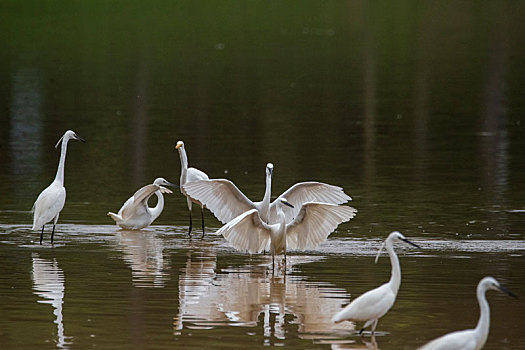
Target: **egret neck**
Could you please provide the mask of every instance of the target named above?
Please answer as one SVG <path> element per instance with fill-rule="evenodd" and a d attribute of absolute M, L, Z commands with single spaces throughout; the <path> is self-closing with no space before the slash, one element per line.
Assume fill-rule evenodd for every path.
<path fill-rule="evenodd" d="M 385 245 L 390 258 L 392 268 L 391 273 L 391 278 L 389 284 L 393 292 L 394 292 L 396 295 L 400 286 L 401 278 L 401 273 L 399 260 L 394 250 L 392 241 L 388 240 Z"/>
<path fill-rule="evenodd" d="M 56 181 L 63 185 L 64 183 L 64 175 L 65 161 L 67 150 L 67 146 L 69 139 L 65 137 L 62 139 L 61 148 L 61 153 L 58 167 L 56 175 L 55 180 Z"/>
<path fill-rule="evenodd" d="M 154 192 L 158 199 L 157 203 L 155 207 L 150 209 L 150 211 L 153 217 L 153 221 L 154 220 L 162 213 L 164 205 L 164 198 L 160 190 Z"/>
<path fill-rule="evenodd" d="M 185 151 L 184 146 L 183 146 L 179 148 L 180 159 L 181 163 L 181 172 L 180 181 L 181 189 L 183 189 L 182 185 L 186 183 L 187 174 L 188 162 L 187 156 Z"/>
<path fill-rule="evenodd" d="M 488 336 L 490 324 L 490 309 L 487 300 L 484 286 L 480 283 L 477 288 L 477 296 L 478 302 L 480 306 L 480 316 L 479 320 L 475 329 L 476 337 L 480 337 L 482 339 L 478 339 L 480 342 L 480 344 L 484 344 Z"/>
<path fill-rule="evenodd" d="M 269 212 L 271 196 L 271 185 L 272 177 L 271 173 L 267 173 L 266 180 L 266 188 L 265 193 L 263 199 L 261 203 L 261 208 L 260 213 L 261 217 L 265 223 L 268 223 L 269 216 Z M 284 214 L 281 210 L 281 212 L 284 217 Z"/>

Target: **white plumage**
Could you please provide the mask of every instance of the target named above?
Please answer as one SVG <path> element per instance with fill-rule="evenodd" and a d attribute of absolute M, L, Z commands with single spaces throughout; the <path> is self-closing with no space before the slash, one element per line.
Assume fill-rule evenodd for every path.
<path fill-rule="evenodd" d="M 41 230 L 40 240 L 40 244 L 42 244 L 43 234 L 45 224 L 53 220 L 53 228 L 51 236 L 51 244 L 53 242 L 55 227 L 59 217 L 59 215 L 64 206 L 66 198 L 66 191 L 64 185 L 64 172 L 68 141 L 71 139 L 75 139 L 84 142 L 86 142 L 73 131 L 67 130 L 59 140 L 55 147 L 56 149 L 60 143 L 61 145 L 61 153 L 56 175 L 54 181 L 40 193 L 33 206 L 33 223 L 32 230 Z"/>
<path fill-rule="evenodd" d="M 480 350 L 484 345 L 488 336 L 490 325 L 490 309 L 486 297 L 486 291 L 491 290 L 499 290 L 511 296 L 516 297 L 513 293 L 501 286 L 497 280 L 492 277 L 485 277 L 478 283 L 477 290 L 477 297 L 480 308 L 480 317 L 476 328 L 467 330 L 453 332 L 440 337 L 428 343 L 418 350 Z"/>
<path fill-rule="evenodd" d="M 164 205 L 164 200 L 163 193 L 172 193 L 172 191 L 162 186 L 176 186 L 163 178 L 157 178 L 153 183 L 145 186 L 140 189 L 131 197 L 126 201 L 117 214 L 110 212 L 107 213 L 116 223 L 119 227 L 126 229 L 136 230 L 144 228 L 150 225 L 162 213 Z M 148 206 L 148 201 L 154 193 L 158 199 L 156 206 L 152 208 Z"/>
<path fill-rule="evenodd" d="M 272 263 L 276 254 L 283 253 L 286 259 L 286 249 L 301 249 L 314 248 L 326 239 L 340 223 L 348 221 L 355 216 L 357 211 L 353 207 L 340 206 L 334 204 L 310 202 L 303 204 L 296 218 L 291 222 L 287 224 L 283 209 L 283 205 L 291 206 L 285 198 L 281 198 L 276 202 L 277 208 L 278 223 L 268 224 L 262 220 L 257 209 L 251 209 L 238 216 L 219 229 L 217 233 L 222 235 L 237 249 L 244 252 L 257 253 L 267 249 L 272 253 Z"/>
<path fill-rule="evenodd" d="M 354 300 L 342 310 L 332 317 L 333 322 L 341 322 L 346 320 L 351 321 L 364 321 L 365 323 L 360 332 L 361 334 L 368 326 L 372 325 L 372 333 L 374 333 L 378 322 L 378 319 L 385 315 L 394 304 L 401 281 L 401 272 L 398 258 L 393 248 L 393 243 L 397 240 L 402 240 L 410 244 L 419 248 L 417 245 L 407 240 L 401 233 L 395 231 L 390 234 L 381 247 L 376 257 L 376 263 L 383 247 L 386 246 L 391 262 L 392 268 L 392 272 L 390 281 L 378 287 L 363 294 Z"/>
<path fill-rule="evenodd" d="M 227 223 L 244 212 L 253 209 L 258 210 L 260 217 L 265 223 L 274 224 L 278 222 L 277 207 L 280 199 L 285 198 L 294 204 L 294 208 L 288 207 L 282 208 L 287 223 L 291 222 L 298 214 L 302 204 L 309 202 L 316 202 L 336 204 L 343 204 L 352 199 L 340 187 L 314 181 L 297 183 L 288 189 L 272 202 L 270 202 L 273 170 L 273 163 L 268 163 L 266 167 L 266 189 L 262 202 L 253 202 L 242 193 L 233 182 L 225 179 L 209 179 L 186 183 L 183 187 L 188 195 L 202 203 L 223 223 Z"/>
<path fill-rule="evenodd" d="M 205 180 L 209 179 L 208 175 L 202 171 L 198 169 L 192 167 L 188 168 L 188 160 L 183 141 L 177 141 L 176 148 L 179 153 L 181 164 L 180 186 L 180 190 L 182 194 L 186 197 L 189 211 L 189 215 L 190 221 L 188 235 L 191 235 L 192 227 L 192 202 L 200 206 L 201 210 L 202 228 L 203 232 L 202 237 L 204 237 L 205 231 L 204 220 L 204 216 L 203 212 L 204 204 L 194 198 L 190 197 L 186 192 L 184 186 L 185 184 L 200 180 Z"/>

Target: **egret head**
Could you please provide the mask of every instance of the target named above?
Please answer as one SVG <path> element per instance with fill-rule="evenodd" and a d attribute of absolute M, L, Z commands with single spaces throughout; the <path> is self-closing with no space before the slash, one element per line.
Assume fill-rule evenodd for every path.
<path fill-rule="evenodd" d="M 184 142 L 182 141 L 178 141 L 176 145 L 176 149 L 180 149 L 181 147 L 184 148 Z"/>
<path fill-rule="evenodd" d="M 174 186 L 172 187 L 178 186 L 168 181 L 163 178 L 159 177 L 158 179 L 157 177 L 153 183 L 153 184 L 161 186 Z"/>
<path fill-rule="evenodd" d="M 288 206 L 292 208 L 294 208 L 294 206 L 288 202 L 286 198 L 282 197 L 279 201 L 282 205 L 284 205 Z"/>
<path fill-rule="evenodd" d="M 273 167 L 274 167 L 272 163 L 267 163 L 266 170 L 267 176 L 272 176 L 273 172 Z"/>
<path fill-rule="evenodd" d="M 518 298 L 515 294 L 510 291 L 502 286 L 500 284 L 495 278 L 491 277 L 485 277 L 479 282 L 478 287 L 478 291 L 481 287 L 481 289 L 488 290 L 495 290 L 500 291 L 506 294 L 515 298 Z"/>
<path fill-rule="evenodd" d="M 406 239 L 404 235 L 397 231 L 393 231 L 395 232 L 391 232 L 387 238 L 383 243 L 380 248 L 376 256 L 375 262 L 377 263 L 377 262 L 382 250 L 387 243 L 387 242 L 391 244 L 396 241 L 403 241 L 417 248 L 422 249 L 418 245 Z"/>
<path fill-rule="evenodd" d="M 85 143 L 86 141 L 77 135 L 74 131 L 70 130 L 67 130 L 61 138 L 60 138 L 55 146 L 55 148 L 58 148 L 59 144 L 63 141 L 63 142 L 67 142 L 71 139 L 79 140 L 80 141 Z"/>

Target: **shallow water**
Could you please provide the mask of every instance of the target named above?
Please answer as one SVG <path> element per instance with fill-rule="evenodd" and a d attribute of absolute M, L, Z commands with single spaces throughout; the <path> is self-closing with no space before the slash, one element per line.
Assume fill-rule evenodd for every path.
<path fill-rule="evenodd" d="M 60 348 L 243 348 L 252 347 L 413 349 L 446 332 L 475 326 L 479 314 L 474 289 L 482 277 L 490 274 L 523 298 L 525 294 L 525 125 L 522 87 L 525 83 L 524 7 L 521 2 L 364 1 L 284 2 L 122 2 L 16 1 L 0 5 L 0 89 L 0 344 L 7 349 Z M 317 180 L 342 186 L 351 197 L 358 216 L 340 226 L 317 250 L 290 253 L 286 270 L 270 271 L 270 256 L 240 254 L 214 232 L 221 226 L 211 213 L 205 212 L 208 234 L 202 241 L 198 208 L 194 208 L 194 239 L 187 239 L 188 213 L 185 199 L 177 192 L 166 196 L 165 210 L 152 226 L 139 232 L 119 231 L 105 213 L 117 210 L 135 190 L 160 176 L 177 183 L 181 163 L 174 148 L 178 140 L 185 140 L 190 164 L 217 178 L 230 178 L 251 199 L 263 198 L 265 163 L 274 162 L 273 198 L 297 181 Z M 379 323 L 375 340 L 355 335 L 361 324 L 329 324 L 330 315 L 354 298 L 388 280 L 391 266 L 385 254 L 376 265 L 373 260 L 385 236 L 396 229 L 423 247 L 419 250 L 398 243 L 403 279 L 395 306 Z M 49 244 L 51 225 L 47 225 L 43 246 L 38 245 L 39 233 L 31 231 L 31 207 L 39 192 L 54 179 L 59 153 L 53 147 L 66 129 L 74 129 L 88 143 L 70 142 L 65 173 L 67 201 L 57 226 L 54 245 Z M 485 349 L 525 349 L 523 301 L 490 291 L 491 330 Z"/>

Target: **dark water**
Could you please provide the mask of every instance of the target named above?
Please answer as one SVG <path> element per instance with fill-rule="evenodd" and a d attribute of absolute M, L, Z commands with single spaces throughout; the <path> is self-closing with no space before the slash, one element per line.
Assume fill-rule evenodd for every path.
<path fill-rule="evenodd" d="M 479 317 L 474 287 L 484 275 L 493 275 L 517 294 L 525 297 L 525 125 L 522 87 L 525 82 L 524 3 L 515 1 L 454 2 L 428 1 L 340 1 L 240 2 L 6 1 L 0 3 L 0 225 L 0 343 L 3 348 L 133 348 L 212 347 L 373 348 L 370 337 L 360 338 L 352 332 L 361 325 L 329 323 L 330 316 L 353 298 L 389 279 L 390 266 L 386 256 L 372 264 L 378 247 L 390 231 L 399 230 L 422 246 L 421 251 L 399 245 L 403 279 L 396 305 L 378 324 L 377 347 L 384 349 L 412 349 L 448 331 L 473 327 Z M 268 270 L 270 257 L 238 254 L 220 237 L 211 235 L 202 240 L 187 240 L 188 216 L 185 199 L 178 193 L 167 196 L 164 213 L 153 226 L 140 232 L 118 231 L 105 212 L 114 211 L 138 188 L 160 176 L 177 183 L 181 167 L 174 147 L 177 140 L 185 140 L 190 165 L 206 171 L 212 178 L 225 177 L 234 181 L 251 199 L 263 198 L 265 163 L 275 164 L 273 192 L 275 196 L 297 181 L 316 180 L 343 186 L 359 212 L 351 222 L 343 224 L 317 250 L 291 254 L 287 271 L 272 275 Z M 60 152 L 52 148 L 66 129 L 73 129 L 89 142 L 70 142 L 66 166 L 67 201 L 58 222 L 55 245 L 38 245 L 38 233 L 31 231 L 31 208 L 39 192 L 53 180 Z M 491 329 L 486 349 L 525 349 L 523 302 L 490 291 Z M 204 214 L 211 233 L 221 227 L 212 214 Z"/>

